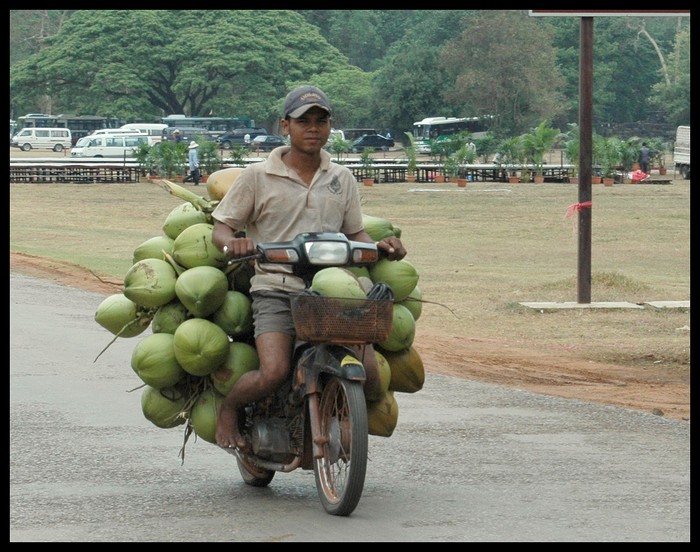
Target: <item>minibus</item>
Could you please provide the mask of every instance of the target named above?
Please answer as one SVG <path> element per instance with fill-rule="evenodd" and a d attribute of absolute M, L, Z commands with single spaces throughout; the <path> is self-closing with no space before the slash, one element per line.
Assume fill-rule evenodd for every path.
<path fill-rule="evenodd" d="M 71 148 L 72 142 L 72 138 L 70 129 L 64 128 L 38 127 L 28 127 L 21 130 L 11 138 L 11 146 L 20 148 L 23 151 L 27 152 L 33 149 L 49 149 L 58 152 Z"/>
<path fill-rule="evenodd" d="M 130 130 L 134 132 L 137 131 L 149 135 L 149 144 L 152 145 L 161 141 L 162 139 L 162 133 L 165 128 L 167 128 L 167 125 L 163 123 L 128 123 L 120 127 L 120 129 Z"/>
<path fill-rule="evenodd" d="M 71 152 L 71 157 L 91 157 L 98 158 L 105 157 L 116 158 L 133 157 L 135 151 L 142 144 L 148 144 L 148 136 L 142 133 L 135 133 L 131 134 L 103 134 L 91 135 L 81 138 Z"/>

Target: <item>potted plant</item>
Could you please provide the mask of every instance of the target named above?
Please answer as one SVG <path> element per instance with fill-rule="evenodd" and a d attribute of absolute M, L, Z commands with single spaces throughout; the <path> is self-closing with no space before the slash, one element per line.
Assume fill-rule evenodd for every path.
<path fill-rule="evenodd" d="M 651 151 L 650 156 L 650 167 L 658 168 L 660 176 L 667 173 L 665 166 L 665 156 L 667 145 L 665 141 L 661 138 L 654 138 L 646 140 L 647 144 Z"/>
<path fill-rule="evenodd" d="M 631 180 L 628 175 L 635 169 L 635 163 L 638 169 L 637 159 L 638 160 L 641 141 L 640 137 L 631 137 L 626 140 L 621 142 L 620 147 L 620 152 L 623 175 L 623 182 L 628 182 Z"/>
<path fill-rule="evenodd" d="M 548 120 L 544 120 L 529 133 L 522 135 L 523 147 L 528 159 L 533 163 L 535 176 L 535 182 L 544 182 L 543 170 L 544 160 L 545 155 L 554 145 L 561 134 L 560 130 L 550 126 Z"/>
<path fill-rule="evenodd" d="M 339 134 L 334 134 L 328 146 L 328 150 L 332 153 L 336 154 L 336 161 L 340 162 L 343 154 L 347 153 L 352 149 L 352 144 L 350 141 L 346 140 Z"/>
<path fill-rule="evenodd" d="M 415 143 L 415 139 L 412 133 L 406 131 L 405 134 L 408 138 L 409 144 L 405 149 L 407 157 L 407 167 L 406 178 L 407 182 L 415 182 L 416 178 L 417 166 L 417 159 Z"/>
<path fill-rule="evenodd" d="M 443 165 L 443 169 L 445 173 L 446 179 L 451 180 L 456 179 L 460 164 L 456 152 L 446 158 Z"/>
<path fill-rule="evenodd" d="M 505 167 L 505 172 L 509 182 L 514 183 L 520 182 L 517 166 L 520 162 L 522 158 L 522 144 L 520 136 L 516 136 L 502 140 L 497 150 L 498 162 Z"/>
<path fill-rule="evenodd" d="M 176 179 L 184 179 L 185 169 L 185 161 L 187 158 L 187 144 L 184 142 L 162 141 L 151 149 L 151 156 L 153 160 L 153 165 L 158 175 L 162 178 L 171 180 Z"/>
<path fill-rule="evenodd" d="M 569 130 L 566 134 L 566 138 L 564 144 L 564 149 L 567 160 L 573 165 L 571 176 L 569 178 L 569 182 L 576 184 L 578 183 L 578 177 L 580 157 L 580 147 L 579 130 L 578 125 L 574 123 L 569 123 Z"/>
<path fill-rule="evenodd" d="M 622 142 L 618 137 L 610 136 L 602 140 L 600 144 L 600 160 L 603 183 L 607 186 L 612 186 L 616 175 L 617 169 L 621 164 L 622 160 Z"/>
<path fill-rule="evenodd" d="M 373 186 L 374 180 L 372 169 L 373 159 L 371 156 L 374 152 L 374 148 L 370 147 L 365 147 L 362 151 L 360 155 L 360 159 L 362 168 L 362 178 L 364 186 Z"/>
<path fill-rule="evenodd" d="M 209 175 L 218 170 L 223 166 L 217 150 L 217 144 L 211 140 L 201 139 L 198 140 L 199 146 L 199 155 L 201 179 L 201 183 L 206 183 Z"/>
<path fill-rule="evenodd" d="M 147 143 L 139 143 L 138 148 L 134 150 L 134 156 L 138 162 L 140 176 L 144 177 L 153 173 L 151 165 L 152 158 L 151 154 L 152 146 Z"/>

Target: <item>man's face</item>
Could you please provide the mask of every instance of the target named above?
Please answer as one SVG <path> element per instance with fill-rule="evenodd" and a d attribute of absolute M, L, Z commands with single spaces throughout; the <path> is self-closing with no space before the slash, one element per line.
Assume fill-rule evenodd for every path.
<path fill-rule="evenodd" d="M 299 150 L 305 153 L 318 153 L 326 143 L 329 137 L 331 128 L 331 117 L 328 112 L 318 107 L 312 107 L 299 117 L 295 118 L 283 119 L 282 124 L 283 131 L 289 135 L 292 148 Z"/>

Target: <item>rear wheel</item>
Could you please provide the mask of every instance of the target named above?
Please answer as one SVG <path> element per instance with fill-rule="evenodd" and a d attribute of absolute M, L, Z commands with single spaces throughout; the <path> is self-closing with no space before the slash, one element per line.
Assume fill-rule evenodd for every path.
<path fill-rule="evenodd" d="M 368 447 L 368 428 L 366 402 L 361 383 L 332 377 L 321 392 L 319 408 L 322 446 L 322 457 L 314 459 L 314 468 L 317 490 L 323 507 L 329 514 L 341 516 L 351 515 L 359 502 L 363 489 L 366 472 Z"/>
<path fill-rule="evenodd" d="M 58 152 L 64 151 L 62 150 L 64 149 L 63 146 L 61 144 L 56 144 L 53 149 L 53 151 Z"/>

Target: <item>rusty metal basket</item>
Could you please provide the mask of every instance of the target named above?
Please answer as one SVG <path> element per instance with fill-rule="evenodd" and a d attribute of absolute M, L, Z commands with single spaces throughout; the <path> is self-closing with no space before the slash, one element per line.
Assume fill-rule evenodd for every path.
<path fill-rule="evenodd" d="M 346 344 L 376 343 L 387 340 L 390 334 L 393 318 L 393 301 L 389 300 L 332 298 L 303 293 L 292 297 L 291 303 L 293 318 L 298 339 L 311 342 L 328 342 Z"/>

